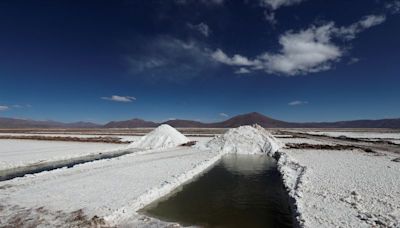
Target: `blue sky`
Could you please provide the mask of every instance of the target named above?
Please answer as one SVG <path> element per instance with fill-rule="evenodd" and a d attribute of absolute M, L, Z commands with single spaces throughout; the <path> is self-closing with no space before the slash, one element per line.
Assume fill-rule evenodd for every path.
<path fill-rule="evenodd" d="M 256 111 L 275 118 L 290 121 L 335 121 L 339 120 L 393 118 L 400 117 L 400 0 L 343 1 L 329 0 L 324 1 L 310 0 L 198 0 L 140 1 L 136 0 L 100 1 L 35 1 L 7 0 L 0 3 L 0 116 L 46 120 L 104 122 L 138 117 L 150 120 L 161 121 L 173 118 L 193 119 L 207 122 L 223 120 L 238 114 Z"/>

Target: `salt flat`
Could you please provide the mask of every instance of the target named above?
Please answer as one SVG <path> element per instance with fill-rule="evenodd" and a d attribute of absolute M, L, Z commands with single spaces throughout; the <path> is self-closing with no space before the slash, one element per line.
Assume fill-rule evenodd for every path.
<path fill-rule="evenodd" d="M 96 143 L 60 141 L 33 140 L 11 139 L 0 139 L 0 170 L 8 169 L 30 165 L 41 162 L 41 163 L 75 158 L 83 156 L 109 152 L 126 149 L 127 145 L 112 144 L 106 143 Z M 2 135 L 27 136 L 34 136 L 38 135 L 45 136 L 63 136 L 87 138 L 93 137 L 97 137 L 100 135 L 83 135 L 79 134 L 75 135 L 65 134 L 43 134 L 9 133 L 0 133 Z M 128 141 L 132 142 L 140 139 L 140 136 L 132 136 L 114 135 L 123 141 Z M 189 137 L 190 140 L 202 142 L 210 140 L 210 137 Z"/>
<path fill-rule="evenodd" d="M 345 136 L 351 138 L 356 138 L 375 139 L 395 139 L 399 140 L 400 138 L 400 133 L 393 133 L 373 132 L 361 132 L 341 131 L 308 131 L 305 133 L 315 135 L 324 135 L 328 136 L 333 137 Z"/>
<path fill-rule="evenodd" d="M 15 221 L 23 221 L 28 225 L 39 223 L 44 226 L 82 226 L 103 223 L 140 227 L 163 227 L 169 224 L 137 214 L 137 210 L 148 203 L 166 194 L 211 166 L 225 153 L 240 148 L 242 152 L 261 151 L 265 150 L 265 140 L 273 142 L 268 137 L 262 138 L 263 133 L 236 130 L 233 138 L 226 136 L 215 140 L 214 150 L 201 147 L 179 147 L 139 151 L 129 155 L 82 164 L 69 169 L 64 168 L 13 179 L 8 181 L 0 182 L 0 224 L 16 224 Z M 297 218 L 301 227 L 400 227 L 400 163 L 391 161 L 399 156 L 393 153 L 366 153 L 360 150 L 346 150 L 288 149 L 284 148 L 270 154 L 278 159 L 278 167 L 283 176 L 285 185 L 292 199 Z M 292 143 L 297 144 L 302 143 L 328 145 L 340 143 L 326 138 L 322 140 L 311 138 L 279 138 L 280 144 Z M 24 140 L 16 140 L 17 150 L 11 152 L 15 153 L 27 147 L 26 143 L 52 143 L 46 148 L 54 150 L 58 142 L 52 142 Z M 200 137 L 192 137 L 188 139 L 200 141 L 200 145 L 206 145 L 210 138 Z M 73 143 L 80 145 L 98 145 L 95 143 Z M 42 154 L 39 145 L 38 150 L 31 150 Z M 221 148 L 227 147 L 227 151 L 223 152 Z M 116 145 L 105 144 L 114 148 Z M 27 148 L 24 153 L 30 154 Z"/>
<path fill-rule="evenodd" d="M 278 140 L 283 143 L 285 144 L 288 143 L 296 144 L 305 143 L 313 145 L 324 145 L 322 144 L 329 145 L 333 145 L 336 143 L 330 142 L 327 140 L 310 139 L 306 138 L 279 138 Z"/>
<path fill-rule="evenodd" d="M 70 134 L 62 133 L 12 133 L 0 133 L 0 136 L 16 136 L 14 137 L 21 136 L 33 136 L 54 137 L 64 137 L 83 138 L 87 138 L 108 137 L 112 137 L 119 138 L 121 142 L 132 142 L 138 140 L 142 136 L 128 135 L 108 134 L 74 134 L 68 133 Z"/>
<path fill-rule="evenodd" d="M 50 226 L 58 224 L 65 224 L 68 216 L 60 216 L 60 212 L 69 215 L 73 212 L 82 209 L 84 214 L 91 218 L 95 215 L 101 217 L 108 216 L 109 222 L 116 223 L 133 216 L 136 210 L 145 204 L 150 202 L 165 194 L 202 171 L 220 158 L 220 154 L 209 151 L 201 151 L 197 149 L 183 147 L 179 148 L 157 150 L 127 155 L 112 159 L 103 160 L 82 164 L 69 169 L 65 168 L 14 179 L 0 183 L 0 201 L 1 207 L 0 220 L 2 225 L 12 223 L 14 217 L 24 216 L 20 219 L 26 219 L 28 224 L 36 221 L 41 218 L 48 218 L 40 223 Z M 43 207 L 42 212 L 36 209 Z"/>
<path fill-rule="evenodd" d="M 1 139 L 0 142 L 0 170 L 29 165 L 41 162 L 45 162 L 61 160 L 73 158 L 92 154 L 96 154 L 109 151 L 121 149 L 125 145 L 121 145 L 102 143 L 92 143 L 70 142 L 44 141 L 27 140 Z"/>
<path fill-rule="evenodd" d="M 296 179 L 296 184 L 291 186 L 293 196 L 297 202 L 300 223 L 302 227 L 400 227 L 400 163 L 391 161 L 394 157 L 386 155 L 378 156 L 356 150 L 337 151 L 333 150 L 289 150 L 285 149 L 281 152 L 289 157 L 292 162 L 281 165 L 281 171 L 286 170 L 286 178 L 289 183 Z M 295 172 L 300 170 L 301 166 L 301 172 Z"/>

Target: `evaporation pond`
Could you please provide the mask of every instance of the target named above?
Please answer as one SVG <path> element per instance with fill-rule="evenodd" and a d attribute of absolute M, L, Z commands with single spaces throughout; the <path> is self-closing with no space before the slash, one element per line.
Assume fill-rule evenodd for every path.
<path fill-rule="evenodd" d="M 155 218 L 165 221 L 178 223 L 184 226 L 219 227 L 292 227 L 292 219 L 287 194 L 283 186 L 280 174 L 277 169 L 275 160 L 265 155 L 225 155 L 218 164 L 192 182 L 185 184 L 172 194 L 149 205 L 139 212 Z"/>

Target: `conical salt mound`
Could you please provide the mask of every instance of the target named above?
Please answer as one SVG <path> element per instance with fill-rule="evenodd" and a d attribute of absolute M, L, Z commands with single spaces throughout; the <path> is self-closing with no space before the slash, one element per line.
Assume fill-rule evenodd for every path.
<path fill-rule="evenodd" d="M 206 145 L 207 148 L 225 153 L 250 154 L 261 154 L 263 153 L 272 154 L 279 150 L 281 146 L 277 139 L 273 136 L 265 129 L 258 125 L 251 126 L 243 126 L 236 128 L 230 129 L 224 134 L 216 137 L 208 142 Z"/>
<path fill-rule="evenodd" d="M 184 143 L 188 143 L 189 139 L 174 128 L 166 124 L 162 124 L 164 125 L 161 125 L 144 136 L 139 140 L 136 142 L 131 143 L 130 147 L 144 149 L 166 148 L 175 147 Z"/>

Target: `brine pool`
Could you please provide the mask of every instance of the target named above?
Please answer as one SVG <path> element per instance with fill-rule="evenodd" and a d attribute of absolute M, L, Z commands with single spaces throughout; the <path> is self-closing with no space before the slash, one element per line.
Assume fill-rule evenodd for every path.
<path fill-rule="evenodd" d="M 184 226 L 219 227 L 292 227 L 292 217 L 287 194 L 284 188 L 280 174 L 277 169 L 276 161 L 268 156 L 264 155 L 239 155 L 234 154 L 224 156 L 221 161 L 197 179 L 181 187 L 173 193 L 166 197 L 154 202 L 141 210 L 140 212 L 151 217 L 170 222 L 176 222 Z"/>

